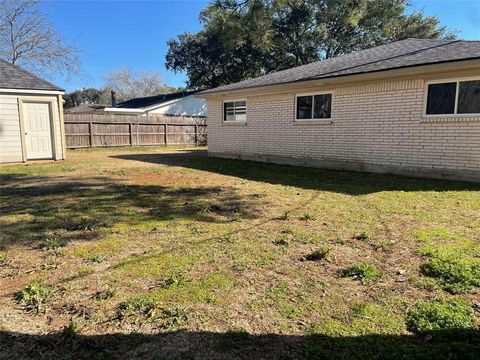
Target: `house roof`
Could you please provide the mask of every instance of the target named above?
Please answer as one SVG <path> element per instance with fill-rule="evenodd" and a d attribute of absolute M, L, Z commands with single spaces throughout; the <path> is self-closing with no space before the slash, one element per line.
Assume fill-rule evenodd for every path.
<path fill-rule="evenodd" d="M 19 89 L 36 90 L 59 91 L 64 91 L 61 88 L 29 72 L 24 70 L 19 67 L 8 62 L 4 60 L 0 59 L 0 88 L 9 89 Z"/>
<path fill-rule="evenodd" d="M 138 98 L 133 99 L 117 104 L 115 108 L 123 108 L 138 109 L 158 105 L 174 100 L 180 99 L 187 96 L 192 95 L 198 91 L 187 91 L 185 92 L 171 93 L 165 94 L 161 94 L 153 96 Z"/>
<path fill-rule="evenodd" d="M 105 108 L 109 106 L 108 105 L 96 104 L 86 104 L 82 105 L 76 106 L 69 108 L 65 108 L 64 113 L 69 114 L 103 114 Z"/>
<path fill-rule="evenodd" d="M 480 41 L 446 40 L 412 39 L 406 39 L 332 58 L 308 64 L 223 86 L 203 91 L 198 95 L 281 84 L 351 75 L 368 73 L 430 64 L 434 64 L 473 59 L 480 59 Z"/>

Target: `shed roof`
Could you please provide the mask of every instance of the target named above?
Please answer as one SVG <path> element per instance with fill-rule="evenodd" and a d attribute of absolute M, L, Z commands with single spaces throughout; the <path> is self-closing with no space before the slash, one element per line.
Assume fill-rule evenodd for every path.
<path fill-rule="evenodd" d="M 198 95 L 281 84 L 319 79 L 368 73 L 430 64 L 434 64 L 473 59 L 480 59 L 480 41 L 446 40 L 412 39 L 406 39 L 387 44 L 308 64 L 223 86 L 203 91 Z"/>
<path fill-rule="evenodd" d="M 36 90 L 59 91 L 64 91 L 61 88 L 27 71 L 22 69 L 18 66 L 10 63 L 0 58 L 0 88 L 9 89 Z"/>

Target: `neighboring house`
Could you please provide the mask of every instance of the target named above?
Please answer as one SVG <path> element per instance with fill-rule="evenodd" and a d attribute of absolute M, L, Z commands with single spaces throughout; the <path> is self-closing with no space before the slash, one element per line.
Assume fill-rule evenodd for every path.
<path fill-rule="evenodd" d="M 64 111 L 65 114 L 87 114 L 104 115 L 105 113 L 104 109 L 108 106 L 107 105 L 95 104 L 82 104 L 84 105 L 80 105 L 69 108 L 66 108 Z"/>
<path fill-rule="evenodd" d="M 47 159 L 53 159 L 57 160 L 65 158 L 65 142 L 63 118 L 63 103 L 62 96 L 65 92 L 60 88 L 20 68 L 0 59 L 0 162 L 24 162 L 28 160 Z"/>
<path fill-rule="evenodd" d="M 140 115 L 144 116 L 155 115 L 192 116 L 206 117 L 208 114 L 206 101 L 202 99 L 196 98 L 192 95 L 197 91 L 190 91 L 188 92 L 173 93 L 133 99 L 118 104 L 114 107 L 105 108 L 105 113 L 132 115 Z"/>
<path fill-rule="evenodd" d="M 210 156 L 236 158 L 317 167 L 480 181 L 480 41 L 438 40 L 409 39 L 313 63 L 201 92 L 197 96 L 208 99 L 208 151 Z"/>

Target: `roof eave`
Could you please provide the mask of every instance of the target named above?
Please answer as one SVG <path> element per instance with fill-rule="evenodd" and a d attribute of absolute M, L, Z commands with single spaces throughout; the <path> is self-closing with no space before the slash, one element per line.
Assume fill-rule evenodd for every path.
<path fill-rule="evenodd" d="M 43 94 L 47 94 L 64 95 L 65 91 L 61 89 L 55 89 L 57 90 L 51 89 L 48 90 L 44 89 L 22 88 L 6 88 L 0 87 L 0 92 L 7 93 L 28 93 Z"/>
<path fill-rule="evenodd" d="M 461 69 L 470 68 L 480 68 L 479 57 L 473 57 L 460 60 L 453 60 L 433 63 L 404 66 L 383 70 L 376 70 L 351 74 L 338 75 L 296 80 L 297 81 L 289 81 L 268 85 L 257 85 L 237 89 L 216 91 L 213 89 L 205 93 L 203 92 L 198 93 L 194 96 L 206 99 L 220 97 L 225 95 L 240 94 L 256 91 L 268 91 L 286 86 L 295 87 L 295 86 L 302 87 L 309 84 L 313 85 L 317 84 L 322 85 L 346 82 L 349 82 L 353 80 L 358 81 L 387 79 L 409 74 L 410 75 L 436 72 L 445 70 L 451 71 L 457 68 Z"/>

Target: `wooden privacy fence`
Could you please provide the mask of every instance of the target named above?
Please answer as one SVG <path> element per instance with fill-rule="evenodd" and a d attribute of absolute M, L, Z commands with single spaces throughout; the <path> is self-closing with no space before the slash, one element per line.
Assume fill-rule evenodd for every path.
<path fill-rule="evenodd" d="M 120 146 L 174 145 L 206 145 L 207 139 L 207 131 L 206 118 L 198 117 L 155 116 L 151 117 L 116 115 L 70 114 L 65 114 L 64 118 L 66 141 L 67 148 L 109 147 Z"/>

